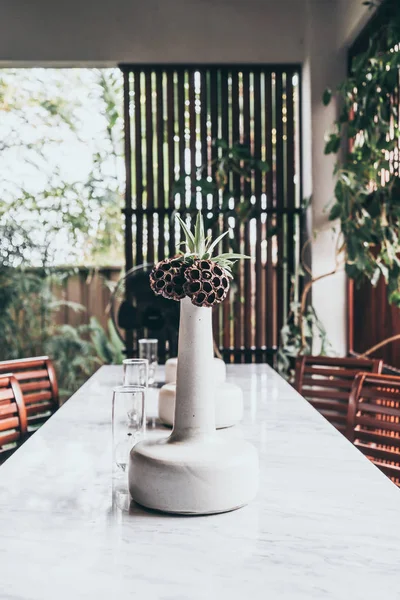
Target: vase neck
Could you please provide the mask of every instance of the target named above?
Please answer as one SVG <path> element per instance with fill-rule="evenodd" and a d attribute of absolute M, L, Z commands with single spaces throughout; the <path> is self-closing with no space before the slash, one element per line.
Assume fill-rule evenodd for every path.
<path fill-rule="evenodd" d="M 187 296 L 181 302 L 178 355 L 175 413 L 173 439 L 182 439 L 190 437 L 196 437 L 215 433 L 215 384 L 213 376 L 213 347 L 212 324 L 212 310 L 208 307 L 195 307 Z"/>

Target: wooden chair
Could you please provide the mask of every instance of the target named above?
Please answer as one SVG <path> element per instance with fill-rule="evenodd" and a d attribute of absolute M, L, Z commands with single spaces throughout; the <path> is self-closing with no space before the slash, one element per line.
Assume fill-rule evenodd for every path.
<path fill-rule="evenodd" d="M 360 373 L 355 377 L 350 396 L 346 433 L 347 438 L 395 483 L 400 487 L 400 377 L 365 373 Z"/>
<path fill-rule="evenodd" d="M 15 377 L 10 374 L 0 375 L 0 464 L 14 452 L 18 445 L 24 441 L 27 433 L 27 415 L 22 393 L 20 386 Z"/>
<path fill-rule="evenodd" d="M 57 409 L 59 405 L 58 386 L 54 367 L 50 359 L 46 356 L 37 357 L 0 362 L 0 375 L 7 372 L 11 372 L 18 381 L 22 391 L 27 413 L 28 423 L 28 432 L 34 431 L 48 419 Z"/>
<path fill-rule="evenodd" d="M 341 432 L 345 434 L 349 399 L 354 378 L 360 371 L 380 373 L 383 365 L 383 360 L 377 359 L 337 358 L 321 356 L 301 356 L 296 359 L 295 388 L 301 394 L 331 423 Z"/>

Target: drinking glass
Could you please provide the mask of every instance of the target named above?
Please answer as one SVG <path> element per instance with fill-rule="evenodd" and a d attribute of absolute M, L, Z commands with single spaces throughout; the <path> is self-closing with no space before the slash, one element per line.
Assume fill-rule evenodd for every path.
<path fill-rule="evenodd" d="M 144 435 L 146 423 L 145 416 L 145 404 L 146 388 L 143 386 L 119 386 L 113 389 L 112 416 L 113 454 L 113 472 L 127 473 L 130 450 L 140 438 Z"/>
<path fill-rule="evenodd" d="M 148 383 L 149 385 L 153 385 L 155 382 L 155 376 L 156 370 L 158 363 L 158 339 L 139 339 L 139 357 L 142 359 L 147 359 L 149 364 Z"/>
<path fill-rule="evenodd" d="M 145 358 L 141 358 L 137 359 L 127 359 L 123 360 L 123 386 L 132 386 L 147 387 L 148 383 L 149 369 L 149 361 Z"/>

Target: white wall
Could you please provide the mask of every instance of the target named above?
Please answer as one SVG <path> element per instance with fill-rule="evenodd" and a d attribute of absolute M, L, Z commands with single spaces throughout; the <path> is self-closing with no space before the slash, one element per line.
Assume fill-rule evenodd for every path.
<path fill-rule="evenodd" d="M 337 13 L 332 10 L 332 3 L 324 0 L 314 0 L 311 5 L 307 54 L 306 62 L 310 73 L 310 105 L 312 128 L 311 161 L 312 189 L 312 226 L 315 237 L 312 243 L 312 261 L 313 275 L 318 276 L 335 270 L 336 252 L 335 236 L 332 232 L 332 224 L 328 219 L 328 206 L 334 195 L 334 186 L 333 173 L 336 156 L 324 156 L 325 134 L 329 131 L 336 116 L 336 107 L 333 102 L 328 108 L 322 104 L 323 91 L 327 87 L 335 87 L 346 74 L 346 52 L 337 49 Z M 336 352 L 342 354 L 346 352 L 346 280 L 343 271 L 314 284 L 312 291 L 313 306 L 326 329 L 328 338 Z M 318 344 L 313 351 L 319 352 Z"/>
<path fill-rule="evenodd" d="M 0 62 L 3 66 L 15 61 L 25 64 L 85 64 L 110 65 L 122 62 L 300 62 L 303 56 L 305 23 L 304 0 L 191 0 L 88 0 L 2 0 L 0 12 Z"/>
<path fill-rule="evenodd" d="M 358 0 L 339 0 L 338 13 L 337 42 L 339 47 L 348 47 L 357 36 L 368 21 L 372 14 L 372 11 L 362 4 L 362 1 Z"/>
<path fill-rule="evenodd" d="M 346 76 L 348 48 L 371 14 L 362 4 L 362 0 L 337 0 L 336 4 L 328 0 L 310 0 L 309 7 L 308 30 L 303 80 L 309 78 L 309 89 L 304 97 L 303 120 L 304 139 L 303 143 L 304 155 L 311 154 L 310 163 L 305 159 L 305 171 L 303 178 L 307 197 L 310 187 L 312 195 L 312 228 L 317 233 L 312 245 L 312 264 L 314 277 L 334 270 L 336 266 L 336 254 L 337 238 L 332 229 L 332 223 L 328 220 L 329 206 L 333 199 L 335 182 L 332 176 L 336 159 L 334 155 L 324 156 L 325 134 L 330 131 L 338 110 L 334 101 L 327 107 L 323 106 L 322 95 L 325 88 L 329 87 L 333 89 Z M 313 304 L 319 317 L 326 328 L 328 337 L 335 351 L 340 355 L 347 352 L 347 326 L 346 278 L 342 267 L 336 274 L 314 284 L 312 291 Z M 306 127 L 308 119 L 311 127 Z"/>

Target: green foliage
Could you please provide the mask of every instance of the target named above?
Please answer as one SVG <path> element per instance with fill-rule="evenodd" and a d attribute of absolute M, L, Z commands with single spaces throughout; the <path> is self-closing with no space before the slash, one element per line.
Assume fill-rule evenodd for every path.
<path fill-rule="evenodd" d="M 81 305 L 61 300 L 54 294 L 53 289 L 62 284 L 68 273 L 47 269 L 28 269 L 7 267 L 0 269 L 0 329 L 2 343 L 0 347 L 0 360 L 6 360 L 47 354 L 54 360 L 62 399 L 68 398 L 101 364 L 121 364 L 123 356 L 122 346 L 110 319 L 108 323 L 108 330 L 106 333 L 96 319 L 92 318 L 89 324 L 76 327 L 55 324 L 57 313 L 66 306 L 81 313 L 84 309 Z"/>
<path fill-rule="evenodd" d="M 229 230 L 221 234 L 213 242 L 211 235 L 206 238 L 205 233 L 204 220 L 200 211 L 198 211 L 193 234 L 183 220 L 177 215 L 177 219 L 183 230 L 185 237 L 186 253 L 181 252 L 181 260 L 187 264 L 193 264 L 193 261 L 199 258 L 205 259 L 211 259 L 225 269 L 228 273 L 232 278 L 232 266 L 240 259 L 247 259 L 251 257 L 242 254 L 234 253 L 224 253 L 216 256 L 212 256 L 213 251 L 221 240 L 229 233 Z"/>
<path fill-rule="evenodd" d="M 217 157 L 208 163 L 200 167 L 189 187 L 186 174 L 177 179 L 172 191 L 173 196 L 179 194 L 184 197 L 190 196 L 190 207 L 194 210 L 197 206 L 197 200 L 199 196 L 209 196 L 218 197 L 220 207 L 225 215 L 239 216 L 242 222 L 252 218 L 255 208 L 249 198 L 244 197 L 240 187 L 240 180 L 250 181 L 251 176 L 253 171 L 266 172 L 270 170 L 268 163 L 252 155 L 250 147 L 239 142 L 234 142 L 231 147 L 225 139 L 215 139 L 212 144 L 216 147 Z M 211 217 L 207 216 L 205 222 L 206 228 L 211 228 L 218 219 L 218 214 Z M 206 175 L 211 168 L 212 177 Z M 239 179 L 239 185 L 236 184 Z M 234 208 L 230 208 L 233 204 Z"/>
<path fill-rule="evenodd" d="M 328 216 L 333 222 L 339 218 L 343 243 L 340 250 L 344 252 L 347 275 L 358 282 L 366 278 L 375 286 L 382 276 L 387 284 L 389 302 L 400 306 L 400 186 L 399 167 L 397 161 L 400 133 L 398 96 L 397 91 L 400 66 L 400 4 L 393 2 L 387 5 L 391 9 L 389 22 L 371 38 L 368 49 L 353 59 L 350 76 L 339 85 L 334 94 L 341 107 L 341 112 L 327 141 L 325 149 L 326 154 L 335 153 L 351 138 L 350 148 L 343 158 L 338 159 L 336 168 L 337 182 L 335 190 L 335 201 Z M 329 104 L 332 94 L 330 90 L 326 90 L 323 97 L 324 104 Z"/>
<path fill-rule="evenodd" d="M 57 376 L 61 401 L 65 400 L 82 385 L 101 363 L 93 351 L 93 345 L 91 341 L 87 339 L 88 326 L 73 327 L 69 325 L 61 325 L 54 330 L 47 338 L 44 345 L 45 352 L 54 360 Z"/>
<path fill-rule="evenodd" d="M 66 399 L 84 383 L 98 367 L 104 364 L 121 364 L 124 357 L 123 352 L 123 346 L 110 319 L 108 320 L 107 333 L 95 318 L 91 318 L 89 325 L 74 327 L 67 325 L 58 326 L 46 341 L 45 347 L 46 351 L 54 360 L 62 399 Z"/>
<path fill-rule="evenodd" d="M 313 352 L 322 355 L 327 355 L 332 354 L 332 348 L 327 337 L 326 331 L 322 323 L 319 319 L 312 305 L 308 305 L 304 313 L 301 313 L 299 302 L 292 302 L 290 308 L 290 312 L 283 327 L 280 332 L 280 342 L 277 354 L 277 368 L 280 374 L 287 379 L 293 379 L 295 360 L 300 354 L 312 354 Z M 304 331 L 305 341 L 305 346 L 302 342 L 302 327 Z M 319 346 L 319 350 L 314 349 L 317 342 Z"/>
<path fill-rule="evenodd" d="M 96 318 L 92 317 L 90 321 L 89 329 L 91 342 L 97 358 L 101 361 L 101 364 L 121 364 L 124 358 L 124 354 L 123 352 L 124 346 L 116 332 L 111 319 L 108 320 L 107 328 L 107 332 L 103 329 Z"/>
<path fill-rule="evenodd" d="M 0 260 L 2 264 L 10 264 L 10 254 L 14 260 L 13 265 L 86 264 L 115 264 L 122 260 L 123 234 L 121 209 L 123 184 L 122 97 L 122 77 L 118 70 L 80 70 L 4 69 L 0 75 L 0 156 L 2 161 L 3 177 L 0 192 Z M 87 111 L 95 114 L 92 127 L 87 126 Z M 77 164 L 76 156 L 82 157 L 83 167 Z M 71 172 L 70 163 L 76 167 Z"/>

